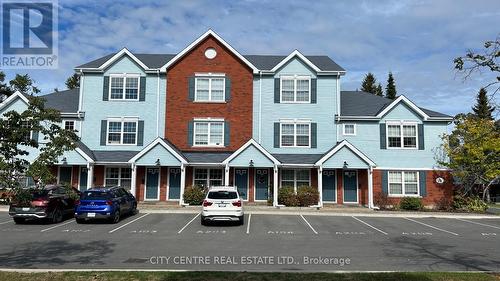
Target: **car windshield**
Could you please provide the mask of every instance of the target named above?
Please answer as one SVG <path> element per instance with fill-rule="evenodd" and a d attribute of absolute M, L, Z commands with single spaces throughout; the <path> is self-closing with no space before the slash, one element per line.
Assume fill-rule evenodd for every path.
<path fill-rule="evenodd" d="M 50 192 L 50 190 L 44 189 L 40 190 L 33 190 L 33 191 L 32 195 L 34 199 L 42 198 L 48 196 Z"/>
<path fill-rule="evenodd" d="M 208 198 L 211 199 L 237 199 L 237 193 L 233 191 L 210 191 L 208 194 Z"/>
<path fill-rule="evenodd" d="M 106 200 L 111 198 L 111 197 L 110 193 L 102 191 L 87 191 L 82 193 L 81 198 L 83 200 Z"/>

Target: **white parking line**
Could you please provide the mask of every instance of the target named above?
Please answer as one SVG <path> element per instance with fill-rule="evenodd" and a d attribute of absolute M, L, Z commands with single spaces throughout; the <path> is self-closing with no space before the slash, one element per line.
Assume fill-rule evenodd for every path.
<path fill-rule="evenodd" d="M 75 222 L 74 220 L 70 220 L 70 221 L 60 224 L 54 226 L 41 230 L 41 232 L 45 232 L 55 228 L 69 224 Z"/>
<path fill-rule="evenodd" d="M 11 220 L 7 220 L 9 221 L 0 222 L 0 225 L 5 224 L 13 221 Z"/>
<path fill-rule="evenodd" d="M 251 220 L 252 214 L 249 214 L 248 220 L 247 223 L 246 234 L 249 234 Z"/>
<path fill-rule="evenodd" d="M 150 214 L 148 213 L 145 214 L 135 219 L 120 226 L 108 232 L 108 233 L 112 233 L 132 223 Z"/>
<path fill-rule="evenodd" d="M 315 234 L 319 234 L 318 233 L 312 226 L 305 218 L 302 214 L 300 215 L 302 218 L 311 229 Z"/>
<path fill-rule="evenodd" d="M 365 222 L 364 221 L 353 216 L 351 217 L 362 223 L 375 230 L 376 230 L 385 235 L 387 235 L 389 234 L 385 232 Z"/>
<path fill-rule="evenodd" d="M 199 216 L 200 216 L 201 213 L 199 213 L 194 217 L 182 228 L 178 231 L 178 234 L 180 234 L 184 229 L 188 227 L 190 223 L 191 223 Z"/>
<path fill-rule="evenodd" d="M 473 221 L 465 220 L 466 219 L 454 218 L 461 221 L 462 221 L 471 223 L 483 226 L 491 227 L 496 229 L 500 229 L 500 227 L 486 224 L 481 223 Z"/>
<path fill-rule="evenodd" d="M 451 234 L 457 236 L 459 236 L 459 234 L 446 230 L 430 225 L 425 223 L 421 222 L 408 218 L 405 217 L 404 219 L 420 224 L 437 230 Z"/>

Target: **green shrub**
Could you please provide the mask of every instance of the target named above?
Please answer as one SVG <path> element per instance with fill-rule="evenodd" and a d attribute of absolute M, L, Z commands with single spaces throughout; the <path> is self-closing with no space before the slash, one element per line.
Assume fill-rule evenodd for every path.
<path fill-rule="evenodd" d="M 196 186 L 188 186 L 184 191 L 184 202 L 190 205 L 201 205 L 203 201 L 205 198 L 205 192 L 202 187 Z"/>
<path fill-rule="evenodd" d="M 483 202 L 481 198 L 475 196 L 471 197 L 467 197 L 460 195 L 455 195 L 453 199 L 453 209 L 460 211 L 477 212 L 485 212 L 488 207 L 488 205 L 484 202 Z"/>
<path fill-rule="evenodd" d="M 394 206 L 393 201 L 392 203 L 387 193 L 383 192 L 379 192 L 374 194 L 374 205 L 379 207 L 382 211 L 383 210 L 395 209 L 396 206 Z"/>
<path fill-rule="evenodd" d="M 421 198 L 415 197 L 403 197 L 400 201 L 399 205 L 400 209 L 405 210 L 419 210 L 423 209 L 423 204 L 421 200 Z"/>
<path fill-rule="evenodd" d="M 299 207 L 300 206 L 308 207 L 307 206 L 317 205 L 319 200 L 319 193 L 317 189 L 310 186 L 299 186 L 297 190 L 297 199 L 299 203 Z"/>
<path fill-rule="evenodd" d="M 288 206 L 298 206 L 299 202 L 297 196 L 294 192 L 294 188 L 292 187 L 284 186 L 286 187 L 281 187 L 278 192 L 278 204 Z"/>

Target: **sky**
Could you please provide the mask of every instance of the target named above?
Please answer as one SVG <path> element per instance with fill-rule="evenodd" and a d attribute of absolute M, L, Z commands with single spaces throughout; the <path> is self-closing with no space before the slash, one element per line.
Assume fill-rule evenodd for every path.
<path fill-rule="evenodd" d="M 295 49 L 306 55 L 327 55 L 348 71 L 341 81 L 341 90 L 358 90 L 365 73 L 372 72 L 385 89 L 388 72 L 392 72 L 395 78 L 398 94 L 403 94 L 422 107 L 453 115 L 462 112 L 469 112 L 479 88 L 494 80 L 489 72 L 479 73 L 464 81 L 463 76 L 454 70 L 453 59 L 466 53 L 468 49 L 481 51 L 484 41 L 495 39 L 500 33 L 500 1 L 495 0 L 485 1 L 477 0 L 467 1 L 447 0 L 383 1 L 294 1 L 250 0 L 242 1 L 218 0 L 196 1 L 157 1 L 59 0 L 59 67 L 54 70 L 5 70 L 9 80 L 17 73 L 28 73 L 36 82 L 43 94 L 50 93 L 54 88 L 65 89 L 64 81 L 73 73 L 74 67 L 119 50 L 125 47 L 133 52 L 142 53 L 178 53 L 207 30 L 211 28 L 242 54 L 264 54 L 287 55 Z"/>

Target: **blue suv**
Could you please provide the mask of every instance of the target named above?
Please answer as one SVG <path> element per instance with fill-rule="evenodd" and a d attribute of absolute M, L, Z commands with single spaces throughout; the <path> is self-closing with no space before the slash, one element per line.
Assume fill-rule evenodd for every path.
<path fill-rule="evenodd" d="M 135 214 L 137 209 L 137 202 L 134 196 L 124 188 L 118 186 L 114 187 L 95 187 L 81 193 L 80 200 L 75 203 L 75 218 L 77 223 L 82 223 L 87 220 L 100 219 L 108 220 L 113 223 L 119 222 L 122 215 L 129 214 Z"/>

